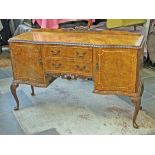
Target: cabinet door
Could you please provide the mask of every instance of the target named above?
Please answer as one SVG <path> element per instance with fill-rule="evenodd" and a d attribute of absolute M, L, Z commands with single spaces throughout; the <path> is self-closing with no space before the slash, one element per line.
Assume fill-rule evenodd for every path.
<path fill-rule="evenodd" d="M 136 49 L 104 49 L 94 48 L 93 55 L 93 73 L 95 84 L 95 90 L 103 91 L 108 92 L 115 92 L 134 93 L 136 88 L 137 74 L 137 53 Z"/>
<path fill-rule="evenodd" d="M 44 78 L 43 69 L 41 61 L 40 45 L 22 44 L 17 44 L 13 43 L 10 45 L 11 49 L 11 56 L 13 68 L 13 75 L 15 80 L 20 80 L 25 82 L 40 83 L 40 84 L 44 83 Z"/>

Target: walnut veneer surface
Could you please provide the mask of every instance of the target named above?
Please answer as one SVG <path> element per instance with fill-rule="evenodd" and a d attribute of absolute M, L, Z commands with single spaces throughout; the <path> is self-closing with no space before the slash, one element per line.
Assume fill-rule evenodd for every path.
<path fill-rule="evenodd" d="M 138 128 L 138 125 L 136 123 L 136 119 L 138 112 L 141 107 L 141 98 L 143 91 L 143 85 L 140 79 L 140 69 L 142 64 L 143 52 L 143 46 L 144 42 L 142 34 L 128 32 L 118 31 L 113 31 L 93 32 L 87 31 L 81 32 L 74 31 L 54 30 L 42 29 L 37 31 L 27 32 L 12 38 L 9 41 L 10 46 L 11 50 L 11 55 L 13 72 L 13 76 L 14 80 L 10 88 L 13 95 L 16 101 L 17 105 L 15 109 L 18 110 L 19 108 L 19 101 L 16 93 L 16 89 L 20 83 L 30 84 L 32 89 L 32 95 L 34 95 L 34 90 L 33 86 L 46 87 L 59 76 L 63 76 L 67 74 L 72 75 L 75 77 L 84 78 L 92 77 L 94 82 L 94 93 L 107 94 L 112 94 L 125 95 L 130 97 L 135 106 L 135 110 L 132 119 L 134 128 Z"/>

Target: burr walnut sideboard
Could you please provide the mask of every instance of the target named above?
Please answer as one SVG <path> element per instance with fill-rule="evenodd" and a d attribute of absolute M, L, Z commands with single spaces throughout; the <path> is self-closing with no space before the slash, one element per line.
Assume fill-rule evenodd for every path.
<path fill-rule="evenodd" d="M 11 55 L 13 74 L 13 81 L 10 87 L 12 93 L 17 103 L 15 110 L 19 110 L 19 101 L 16 92 L 16 88 L 21 84 L 27 84 L 31 85 L 32 95 L 34 95 L 34 86 L 39 87 L 46 87 L 55 80 L 58 76 L 72 75 L 76 78 L 92 78 L 94 82 L 94 93 L 124 95 L 131 97 L 131 100 L 135 107 L 132 119 L 133 127 L 138 128 L 136 121 L 138 113 L 141 108 L 141 98 L 143 91 L 143 84 L 140 79 L 140 70 L 142 65 L 144 37 L 141 34 L 128 32 L 107 30 L 100 32 L 81 31 L 49 30 L 42 30 L 23 33 L 10 39 L 9 43 L 11 51 Z"/>

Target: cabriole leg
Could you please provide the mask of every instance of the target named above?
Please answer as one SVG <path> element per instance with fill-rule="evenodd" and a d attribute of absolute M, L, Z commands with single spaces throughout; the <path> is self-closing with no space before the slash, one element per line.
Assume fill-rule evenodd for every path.
<path fill-rule="evenodd" d="M 32 92 L 31 95 L 34 96 L 35 95 L 34 90 L 34 88 L 31 84 L 31 88 Z"/>
<path fill-rule="evenodd" d="M 133 126 L 134 128 L 138 128 L 139 127 L 136 122 L 136 120 L 139 110 L 142 110 L 141 102 L 141 98 L 144 90 L 144 85 L 145 84 L 141 83 L 140 90 L 138 94 L 139 94 L 139 96 L 133 97 L 131 97 L 131 100 L 135 106 L 134 114 L 133 115 L 132 120 Z"/>
<path fill-rule="evenodd" d="M 13 82 L 10 87 L 11 92 L 14 97 L 14 98 L 16 102 L 16 108 L 15 106 L 14 110 L 19 110 L 19 102 L 16 92 L 16 88 L 20 85 L 18 84 Z"/>
<path fill-rule="evenodd" d="M 138 113 L 140 109 L 141 99 L 138 97 L 134 98 L 131 98 L 132 103 L 135 105 L 135 108 L 132 119 L 133 127 L 135 128 L 139 128 L 139 127 L 136 122 L 136 120 Z"/>

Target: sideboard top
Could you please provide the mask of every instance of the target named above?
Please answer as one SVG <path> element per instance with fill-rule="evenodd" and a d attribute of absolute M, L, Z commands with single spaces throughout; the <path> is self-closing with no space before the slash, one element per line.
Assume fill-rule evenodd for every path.
<path fill-rule="evenodd" d="M 82 31 L 73 31 L 55 30 L 52 30 L 48 31 L 37 31 L 27 32 L 16 36 L 10 39 L 9 38 L 9 42 L 23 42 L 35 44 L 50 44 L 69 45 L 82 46 L 101 47 L 109 47 L 114 46 L 119 47 L 121 46 L 125 48 L 140 48 L 142 44 L 143 40 L 144 37 L 140 34 L 139 33 L 135 33 L 119 31 L 108 30 L 100 32 L 96 32 Z"/>

